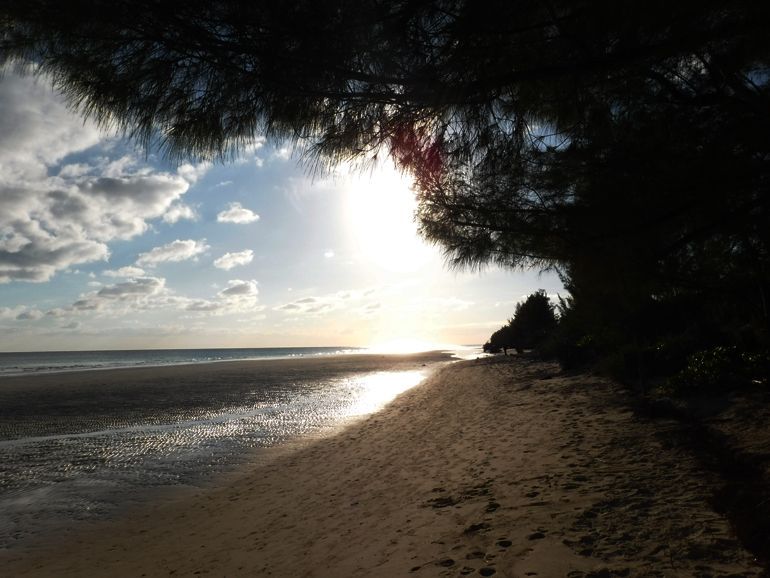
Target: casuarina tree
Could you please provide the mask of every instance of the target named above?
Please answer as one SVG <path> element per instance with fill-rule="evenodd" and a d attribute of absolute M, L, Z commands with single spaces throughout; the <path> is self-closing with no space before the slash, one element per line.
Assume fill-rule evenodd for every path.
<path fill-rule="evenodd" d="M 0 60 L 48 75 L 79 111 L 176 155 L 223 157 L 261 135 L 295 141 L 309 162 L 323 166 L 344 159 L 376 159 L 387 155 L 414 177 L 418 200 L 417 219 L 422 236 L 442 247 L 451 266 L 556 267 L 579 292 L 586 310 L 614 310 L 612 335 L 635 342 L 658 340 L 644 324 L 648 311 L 675 303 L 713 312 L 724 336 L 768 343 L 770 275 L 770 51 L 770 3 L 745 0 L 699 2 L 523 0 L 259 0 L 247 2 L 116 0 L 105 2 L 32 0 L 0 4 Z"/>

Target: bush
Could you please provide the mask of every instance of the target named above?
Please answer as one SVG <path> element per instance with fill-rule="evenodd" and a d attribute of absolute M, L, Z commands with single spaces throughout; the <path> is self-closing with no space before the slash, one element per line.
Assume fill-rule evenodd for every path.
<path fill-rule="evenodd" d="M 557 326 L 557 322 L 553 306 L 544 290 L 540 290 L 528 296 L 526 300 L 516 306 L 514 317 L 509 320 L 508 324 L 495 331 L 484 346 L 484 352 L 496 353 L 502 350 L 513 348 L 520 352 L 526 349 L 537 348 L 548 338 Z"/>
<path fill-rule="evenodd" d="M 554 308 L 544 290 L 541 289 L 527 297 L 523 303 L 517 304 L 514 316 L 510 323 L 510 332 L 509 336 L 511 344 L 517 351 L 536 348 L 544 342 L 546 338 L 550 336 L 557 324 Z"/>
<path fill-rule="evenodd" d="M 736 347 L 732 346 L 728 347 L 720 346 L 711 349 L 697 352 L 688 357 L 686 366 L 669 380 L 667 389 L 674 394 L 684 395 L 702 392 L 713 392 L 722 391 L 767 383 L 768 368 L 770 370 L 770 355 L 766 352 L 742 352 Z"/>

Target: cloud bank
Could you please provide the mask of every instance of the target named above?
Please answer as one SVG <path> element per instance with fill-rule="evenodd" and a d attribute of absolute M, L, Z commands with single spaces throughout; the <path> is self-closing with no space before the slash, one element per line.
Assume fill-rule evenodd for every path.
<path fill-rule="evenodd" d="M 126 240 L 146 232 L 152 219 L 165 218 L 168 223 L 194 215 L 179 201 L 189 187 L 206 169 L 206 165 L 184 166 L 176 173 L 157 172 L 141 164 L 131 154 L 110 158 L 109 150 L 115 139 L 99 132 L 93 123 L 85 122 L 66 108 L 62 100 L 49 89 L 45 78 L 35 79 L 7 72 L 0 80 L 0 187 L 0 283 L 15 281 L 43 282 L 52 278 L 58 272 L 77 265 L 108 259 L 110 252 L 107 243 L 117 240 Z M 102 146 L 101 157 L 91 149 L 98 145 Z M 87 157 L 69 162 L 67 158 L 75 155 Z"/>

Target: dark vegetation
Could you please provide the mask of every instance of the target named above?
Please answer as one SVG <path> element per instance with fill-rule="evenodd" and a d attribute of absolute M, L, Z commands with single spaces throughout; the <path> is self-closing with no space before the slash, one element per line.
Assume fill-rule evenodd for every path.
<path fill-rule="evenodd" d="M 568 367 L 598 366 L 630 383 L 663 383 L 682 390 L 767 382 L 770 315 L 770 3 L 743 0 L 712 2 L 517 0 L 321 0 L 163 3 L 156 1 L 66 2 L 30 0 L 0 4 L 0 59 L 48 75 L 79 111 L 173 154 L 223 158 L 259 135 L 294 141 L 311 165 L 321 168 L 343 159 L 369 160 L 388 155 L 416 180 L 420 233 L 444 249 L 450 266 L 474 268 L 493 263 L 514 268 L 534 267 L 558 270 L 569 290 L 551 338 L 504 337 L 513 347 L 537 344 Z"/>
<path fill-rule="evenodd" d="M 542 289 L 528 296 L 526 300 L 517 304 L 515 310 L 514 317 L 509 320 L 508 324 L 493 333 L 489 341 L 483 347 L 484 351 L 490 353 L 498 353 L 502 351 L 507 354 L 507 349 L 515 349 L 517 353 L 521 353 L 526 349 L 534 349 L 540 347 L 552 334 L 557 325 L 554 309 L 548 297 Z"/>

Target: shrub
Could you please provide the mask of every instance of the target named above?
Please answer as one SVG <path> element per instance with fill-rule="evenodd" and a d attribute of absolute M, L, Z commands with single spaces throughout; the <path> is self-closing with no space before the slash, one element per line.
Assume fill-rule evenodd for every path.
<path fill-rule="evenodd" d="M 727 390 L 766 383 L 770 361 L 769 353 L 749 352 L 742 352 L 736 347 L 717 346 L 711 349 L 697 352 L 688 357 L 686 366 L 669 380 L 668 388 L 672 393 L 681 395 L 702 392 L 713 392 Z"/>
<path fill-rule="evenodd" d="M 484 351 L 494 353 L 511 348 L 521 351 L 538 347 L 548 338 L 557 326 L 557 322 L 553 306 L 544 290 L 540 290 L 528 296 L 526 300 L 516 306 L 514 317 L 509 320 L 508 324 L 502 327 L 492 334 L 489 341 L 484 345 Z"/>

